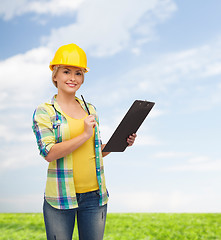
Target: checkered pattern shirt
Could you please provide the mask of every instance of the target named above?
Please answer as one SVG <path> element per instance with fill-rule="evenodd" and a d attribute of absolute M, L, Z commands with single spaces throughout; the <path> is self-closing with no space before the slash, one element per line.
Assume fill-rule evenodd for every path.
<path fill-rule="evenodd" d="M 32 128 L 36 137 L 38 147 L 42 156 L 46 157 L 52 146 L 57 143 L 70 139 L 70 133 L 67 121 L 63 113 L 56 100 L 56 94 L 49 102 L 39 105 L 34 112 L 33 117 L 33 124 Z M 68 154 L 67 156 L 60 158 L 49 163 L 47 177 L 45 192 L 45 198 L 49 204 L 58 209 L 66 209 L 77 208 L 78 206 L 75 189 L 73 175 L 73 163 L 72 154 Z M 95 150 L 96 172 L 100 195 L 99 205 L 101 206 L 107 203 L 108 199 L 108 193 L 106 187 L 104 173 L 103 161 L 101 149 L 101 142 L 99 130 L 99 120 L 94 106 L 88 103 L 87 103 L 90 113 L 95 116 L 97 123 L 95 129 Z M 75 98 L 81 105 L 86 112 L 85 106 L 82 100 Z"/>

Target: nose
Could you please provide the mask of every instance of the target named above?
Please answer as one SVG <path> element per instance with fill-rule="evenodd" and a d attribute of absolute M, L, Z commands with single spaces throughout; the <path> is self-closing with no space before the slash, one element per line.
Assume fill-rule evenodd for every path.
<path fill-rule="evenodd" d="M 73 73 L 71 73 L 70 78 L 71 81 L 75 81 L 76 77 L 75 79 L 75 74 Z"/>

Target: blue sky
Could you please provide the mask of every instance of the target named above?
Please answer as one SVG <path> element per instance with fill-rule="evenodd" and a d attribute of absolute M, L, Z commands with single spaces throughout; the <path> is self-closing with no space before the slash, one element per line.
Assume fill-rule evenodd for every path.
<path fill-rule="evenodd" d="M 47 162 L 39 155 L 31 127 L 33 112 L 37 105 L 51 98 L 56 91 L 51 81 L 51 73 L 48 66 L 57 48 L 64 44 L 75 42 L 87 52 L 89 71 L 86 75 L 85 83 L 76 95 L 83 94 L 86 100 L 96 106 L 100 116 L 101 134 L 105 143 L 135 99 L 152 101 L 156 103 L 152 111 L 139 130 L 136 144 L 122 153 L 113 153 L 104 159 L 107 186 L 110 193 L 109 212 L 220 212 L 221 193 L 220 189 L 221 175 L 220 139 L 221 101 L 221 42 L 220 17 L 221 3 L 217 0 L 208 1 L 142 0 L 135 1 L 117 0 L 108 1 L 94 0 L 52 0 L 48 1 L 24 0 L 0 1 L 0 27 L 1 31 L 0 46 L 0 112 L 0 157 L 0 212 L 41 212 L 43 195 L 46 178 Z"/>

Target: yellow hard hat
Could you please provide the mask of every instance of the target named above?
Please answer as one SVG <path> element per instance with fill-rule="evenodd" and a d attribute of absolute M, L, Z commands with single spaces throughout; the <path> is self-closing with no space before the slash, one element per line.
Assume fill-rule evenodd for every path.
<path fill-rule="evenodd" d="M 71 43 L 73 44 L 64 45 L 59 48 L 56 52 L 54 57 L 49 66 L 52 71 L 53 71 L 53 66 L 56 65 L 62 65 L 73 66 L 77 67 L 82 68 L 87 72 L 89 71 L 89 68 L 87 68 L 87 58 L 85 52 L 79 47 L 75 44 Z"/>

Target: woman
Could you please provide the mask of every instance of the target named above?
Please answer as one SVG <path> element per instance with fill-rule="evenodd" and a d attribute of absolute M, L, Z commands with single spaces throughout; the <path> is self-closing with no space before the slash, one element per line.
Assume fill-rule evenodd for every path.
<path fill-rule="evenodd" d="M 33 129 L 41 155 L 49 162 L 43 209 L 47 239 L 66 240 L 72 239 L 75 222 L 75 215 L 77 216 L 79 239 L 84 240 L 99 240 L 103 239 L 107 209 L 108 194 L 105 182 L 103 163 L 103 157 L 110 153 L 102 153 L 105 144 L 101 144 L 99 132 L 99 122 L 95 107 L 87 103 L 90 115 L 86 111 L 86 107 L 83 101 L 75 96 L 77 91 L 84 82 L 84 74 L 88 71 L 86 54 L 81 48 L 74 44 L 69 44 L 60 47 L 57 51 L 50 65 L 52 72 L 52 80 L 57 89 L 57 94 L 49 101 L 38 106 L 33 115 Z M 133 134 L 127 140 L 129 146 L 133 145 L 137 134 Z"/>

